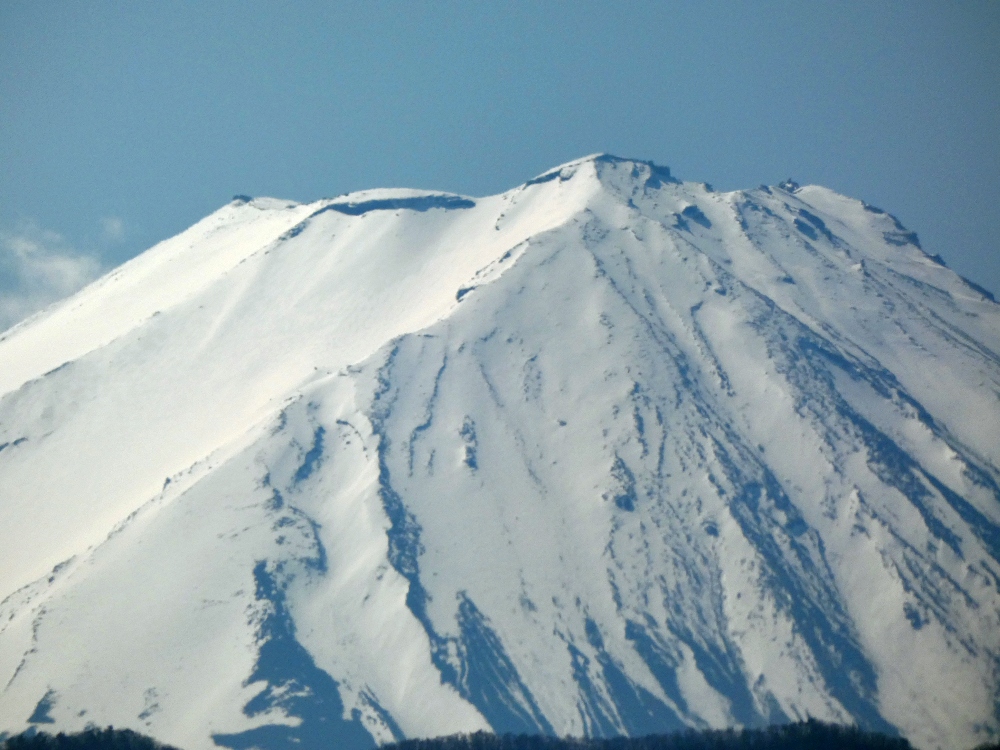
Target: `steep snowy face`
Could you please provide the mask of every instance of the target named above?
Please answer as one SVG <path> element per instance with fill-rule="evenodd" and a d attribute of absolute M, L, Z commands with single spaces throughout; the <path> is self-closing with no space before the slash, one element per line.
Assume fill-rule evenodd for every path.
<path fill-rule="evenodd" d="M 397 738 L 476 730 L 606 736 L 823 718 L 904 734 L 920 748 L 972 746 L 1000 734 L 1000 307 L 921 250 L 915 236 L 882 211 L 819 187 L 790 185 L 727 194 L 678 180 L 651 164 L 598 156 L 563 165 L 503 195 L 481 199 L 406 190 L 367 191 L 313 204 L 239 200 L 0 338 L 0 598 L 0 730 L 125 725 L 186 748 L 370 747 Z"/>

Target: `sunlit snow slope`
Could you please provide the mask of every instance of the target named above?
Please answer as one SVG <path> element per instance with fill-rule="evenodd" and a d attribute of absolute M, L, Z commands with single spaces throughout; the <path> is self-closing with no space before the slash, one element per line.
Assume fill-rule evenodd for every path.
<path fill-rule="evenodd" d="M 411 190 L 366 191 L 306 205 L 268 199 L 239 199 L 0 338 L 0 731 L 80 729 L 91 723 L 133 728 L 184 748 L 366 748 L 398 738 L 477 730 L 605 736 L 819 718 L 901 733 L 922 748 L 967 748 L 1000 734 L 1000 306 L 922 251 L 913 235 L 886 213 L 823 188 L 790 184 L 728 194 L 673 179 L 665 168 L 600 155 L 567 164 L 503 195 L 480 199 Z"/>

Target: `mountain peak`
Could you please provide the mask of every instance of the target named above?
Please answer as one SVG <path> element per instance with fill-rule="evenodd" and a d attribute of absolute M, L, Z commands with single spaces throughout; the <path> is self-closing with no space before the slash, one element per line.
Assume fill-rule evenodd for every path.
<path fill-rule="evenodd" d="M 644 181 L 653 187 L 658 187 L 660 183 L 677 182 L 671 175 L 669 167 L 656 165 L 651 161 L 628 159 L 605 153 L 597 153 L 571 161 L 547 171 L 527 182 L 526 185 L 539 184 L 557 179 L 566 180 L 571 178 L 585 165 L 593 169 L 593 174 L 599 178 L 610 171 L 618 173 L 624 170 L 631 178 Z"/>

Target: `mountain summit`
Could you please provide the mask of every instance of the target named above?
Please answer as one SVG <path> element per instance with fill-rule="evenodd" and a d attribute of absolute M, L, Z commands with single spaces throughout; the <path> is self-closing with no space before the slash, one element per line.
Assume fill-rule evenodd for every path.
<path fill-rule="evenodd" d="M 82 729 L 90 723 L 132 728 L 188 750 L 366 748 L 395 739 L 478 730 L 600 736 L 783 722 L 811 717 L 905 735 L 920 748 L 970 747 L 1000 734 L 1000 306 L 920 249 L 916 238 L 888 213 L 824 188 L 792 184 L 726 193 L 674 179 L 665 167 L 601 155 L 568 163 L 499 196 L 477 198 L 414 190 L 372 190 L 306 204 L 244 196 L 0 337 L 0 731 Z"/>

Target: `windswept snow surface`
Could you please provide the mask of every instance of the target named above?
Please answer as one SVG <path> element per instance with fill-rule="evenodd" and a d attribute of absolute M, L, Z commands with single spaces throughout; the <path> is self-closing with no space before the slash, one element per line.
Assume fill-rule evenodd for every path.
<path fill-rule="evenodd" d="M 0 731 L 75 730 L 92 724 L 130 727 L 183 748 L 366 748 L 398 738 L 477 730 L 603 736 L 820 718 L 904 734 L 920 748 L 967 748 L 1000 734 L 1000 307 L 924 252 L 892 215 L 819 187 L 790 185 L 730 193 L 674 180 L 666 168 L 599 155 L 561 166 L 503 195 L 479 199 L 413 190 L 376 190 L 308 204 L 241 198 L 0 338 Z"/>

